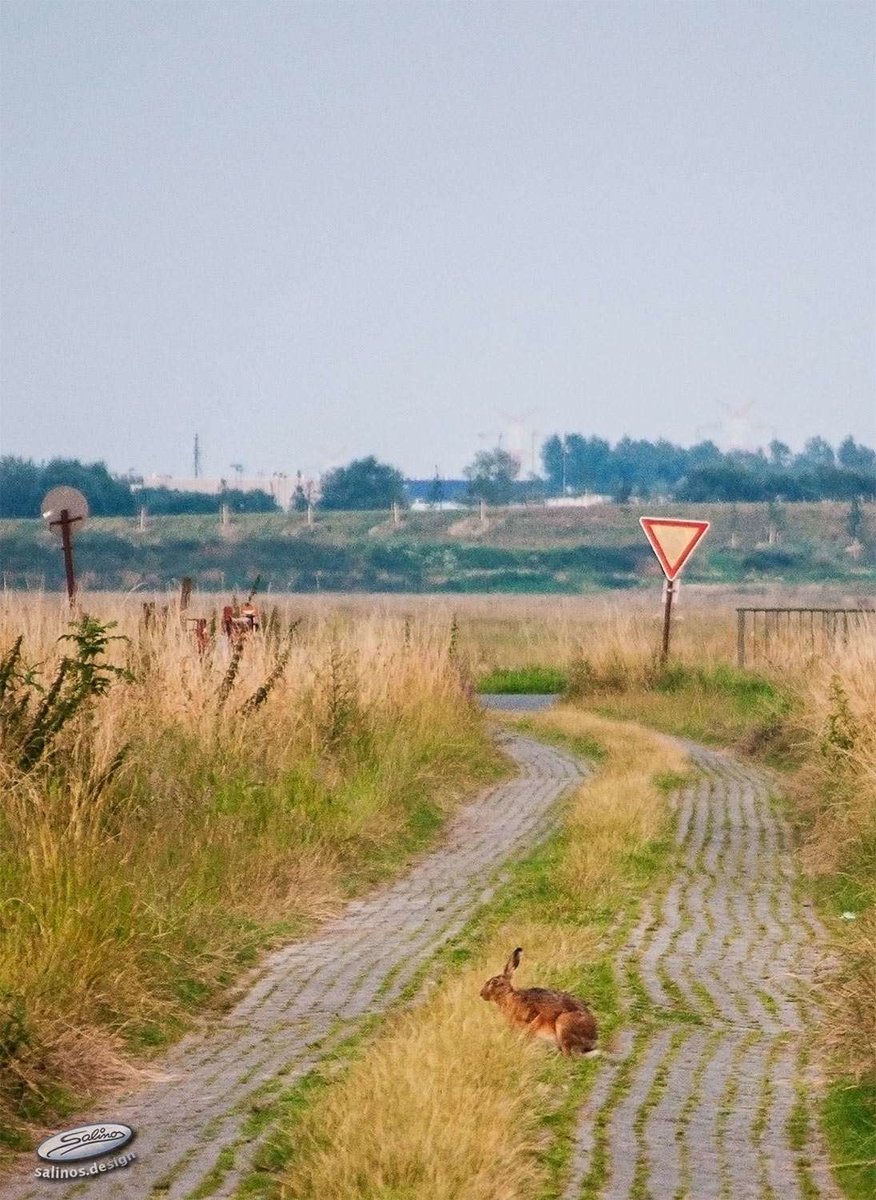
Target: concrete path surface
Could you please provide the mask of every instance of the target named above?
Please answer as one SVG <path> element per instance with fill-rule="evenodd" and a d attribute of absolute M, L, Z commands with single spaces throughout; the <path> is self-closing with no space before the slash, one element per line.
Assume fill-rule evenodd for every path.
<path fill-rule="evenodd" d="M 770 799 L 770 785 L 763 773 L 724 754 L 687 746 L 698 773 L 697 781 L 679 792 L 675 835 L 681 863 L 664 896 L 646 899 L 642 916 L 619 966 L 631 1012 L 618 1063 L 607 1062 L 580 1114 L 576 1150 L 564 1200 L 598 1197 L 610 1200 L 801 1200 L 837 1195 L 812 1121 L 813 1083 L 807 1063 L 808 1032 L 815 1018 L 810 993 L 821 931 L 798 891 L 789 831 Z"/>
<path fill-rule="evenodd" d="M 554 802 L 580 778 L 584 768 L 569 755 L 524 737 L 504 736 L 502 745 L 518 766 L 519 774 L 509 781 L 487 789 L 456 812 L 438 848 L 423 856 L 401 880 L 349 905 L 313 937 L 293 944 L 269 956 L 258 982 L 239 1003 L 208 1030 L 186 1038 L 157 1064 L 166 1078 L 125 1101 L 105 1105 L 82 1119 L 125 1122 L 136 1129 L 136 1161 L 112 1174 L 74 1183 L 34 1179 L 35 1157 L 26 1162 L 27 1175 L 0 1185 L 0 1193 L 9 1200 L 66 1196 L 148 1198 L 154 1194 L 174 1200 L 190 1196 L 213 1170 L 224 1147 L 235 1147 L 235 1164 L 205 1192 L 218 1198 L 232 1195 L 248 1163 L 253 1146 L 239 1143 L 254 1092 L 281 1073 L 286 1086 L 311 1069 L 330 1046 L 351 1035 L 365 1017 L 385 1011 L 414 976 L 492 894 L 500 866 L 548 832 L 553 822 Z"/>

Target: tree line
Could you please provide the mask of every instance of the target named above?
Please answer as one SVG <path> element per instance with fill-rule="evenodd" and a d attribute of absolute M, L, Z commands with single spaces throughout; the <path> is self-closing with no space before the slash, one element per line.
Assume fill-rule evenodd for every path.
<path fill-rule="evenodd" d="M 259 490 L 248 491 L 226 489 L 216 494 L 185 491 L 162 487 L 134 489 L 131 479 L 113 475 L 103 462 L 84 463 L 76 459 L 56 458 L 42 464 L 19 457 L 5 456 L 0 459 L 0 517 L 23 518 L 40 516 L 41 500 L 52 487 L 62 485 L 77 488 L 86 496 L 91 514 L 98 516 L 133 516 L 143 504 L 154 515 L 218 513 L 224 503 L 237 512 L 260 512 L 279 511 L 275 500 L 269 493 Z"/>
<path fill-rule="evenodd" d="M 436 473 L 425 498 L 436 505 L 452 496 L 495 504 L 541 501 L 546 497 L 595 493 L 623 503 L 631 499 L 672 499 L 691 502 L 728 501 L 876 500 L 876 451 L 848 437 L 835 449 L 822 438 L 811 438 L 796 455 L 785 443 L 774 439 L 764 451 L 722 451 L 710 440 L 685 448 L 664 440 L 622 439 L 613 446 L 602 438 L 577 434 L 549 436 L 542 449 L 543 475 L 522 478 L 520 461 L 502 447 L 479 452 L 465 470 L 465 481 L 443 481 Z M 59 483 L 79 488 L 86 496 L 94 516 L 134 516 L 142 504 L 153 514 L 217 513 L 223 503 L 236 512 L 279 512 L 275 498 L 263 490 L 224 489 L 216 494 L 138 487 L 135 481 L 111 474 L 104 463 L 57 458 L 43 464 L 8 455 L 0 459 L 0 517 L 37 517 L 44 494 Z M 407 503 L 408 495 L 402 472 L 371 455 L 329 472 L 320 481 L 318 503 L 323 509 L 383 509 Z M 299 484 L 292 501 L 295 509 L 306 509 L 313 498 Z"/>
<path fill-rule="evenodd" d="M 876 498 L 876 452 L 848 436 L 836 450 L 823 438 L 811 438 L 797 455 L 784 443 L 774 438 L 766 450 L 722 452 L 711 440 L 686 448 L 664 441 L 622 439 L 613 446 L 602 438 L 573 434 L 562 437 L 554 435 L 545 442 L 542 455 L 547 485 L 551 494 L 598 493 L 622 502 L 632 498 L 671 498 L 687 501 L 851 500 L 855 496 L 867 499 Z"/>

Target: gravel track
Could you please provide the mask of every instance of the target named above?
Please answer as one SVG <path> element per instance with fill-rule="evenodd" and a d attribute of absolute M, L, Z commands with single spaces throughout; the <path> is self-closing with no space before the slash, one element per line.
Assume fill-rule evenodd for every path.
<path fill-rule="evenodd" d="M 565 1200 L 598 1197 L 608 1200 L 801 1200 L 837 1196 L 812 1119 L 812 1091 L 807 1068 L 807 1030 L 817 1018 L 810 995 L 820 930 L 806 903 L 798 896 L 789 830 L 771 803 L 767 776 L 727 755 L 688 744 L 685 748 L 699 772 L 696 781 L 678 792 L 675 835 L 679 865 L 663 896 L 649 899 L 622 955 L 621 974 L 627 978 L 630 1024 L 615 1062 L 607 1061 L 581 1113 Z"/>
<path fill-rule="evenodd" d="M 76 1183 L 38 1180 L 31 1175 L 37 1160 L 27 1160 L 28 1178 L 11 1179 L 1 1193 L 10 1200 L 65 1196 L 111 1196 L 142 1200 L 153 1195 L 182 1200 L 205 1183 L 224 1147 L 235 1147 L 235 1165 L 208 1184 L 208 1196 L 230 1197 L 249 1164 L 254 1145 L 243 1141 L 244 1125 L 260 1087 L 281 1076 L 285 1087 L 312 1068 L 332 1045 L 354 1033 L 365 1018 L 386 1010 L 415 975 L 493 893 L 498 871 L 507 860 L 545 836 L 554 822 L 555 801 L 579 779 L 585 769 L 569 755 L 527 738 L 505 735 L 501 743 L 520 769 L 516 778 L 483 791 L 455 814 L 439 847 L 423 857 L 397 882 L 353 903 L 314 936 L 269 955 L 257 982 L 236 1006 L 210 1028 L 183 1040 L 157 1064 L 163 1079 L 128 1099 L 83 1116 L 83 1121 L 117 1120 L 136 1128 L 136 1162 L 112 1175 Z"/>

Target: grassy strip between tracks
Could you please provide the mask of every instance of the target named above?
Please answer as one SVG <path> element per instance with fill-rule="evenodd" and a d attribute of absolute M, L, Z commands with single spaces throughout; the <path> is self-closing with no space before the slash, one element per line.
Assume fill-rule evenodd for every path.
<path fill-rule="evenodd" d="M 514 1032 L 477 994 L 485 979 L 499 970 L 515 944 L 525 947 L 518 983 L 562 987 L 587 997 L 598 1016 L 607 1043 L 621 1016 L 614 957 L 644 887 L 660 873 L 668 857 L 666 789 L 686 767 L 682 755 L 658 736 L 631 724 L 615 722 L 561 708 L 516 723 L 526 730 L 599 758 L 598 771 L 568 798 L 561 829 L 531 855 L 513 865 L 490 906 L 454 939 L 428 971 L 431 983 L 421 1004 L 392 1016 L 373 1036 L 360 1037 L 286 1092 L 275 1093 L 270 1102 L 271 1131 L 242 1190 L 249 1195 L 336 1200 L 366 1197 L 468 1200 L 559 1195 L 570 1154 L 575 1114 L 595 1075 L 597 1060 L 564 1060 L 549 1047 Z"/>

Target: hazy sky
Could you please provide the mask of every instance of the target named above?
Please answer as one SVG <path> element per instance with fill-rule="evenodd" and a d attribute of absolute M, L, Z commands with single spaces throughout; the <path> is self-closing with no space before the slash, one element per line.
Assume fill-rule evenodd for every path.
<path fill-rule="evenodd" d="M 874 361 L 874 6 L 867 2 L 316 3 L 3 0 L 2 9 L 2 449 L 7 454 L 104 458 L 113 469 L 190 473 L 193 434 L 202 436 L 204 474 L 225 475 L 237 460 L 248 472 L 319 468 L 372 451 L 413 475 L 454 474 L 504 428 L 506 445 L 564 429 L 603 436 L 762 442 L 777 435 L 797 447 L 810 435 L 876 441 Z"/>

